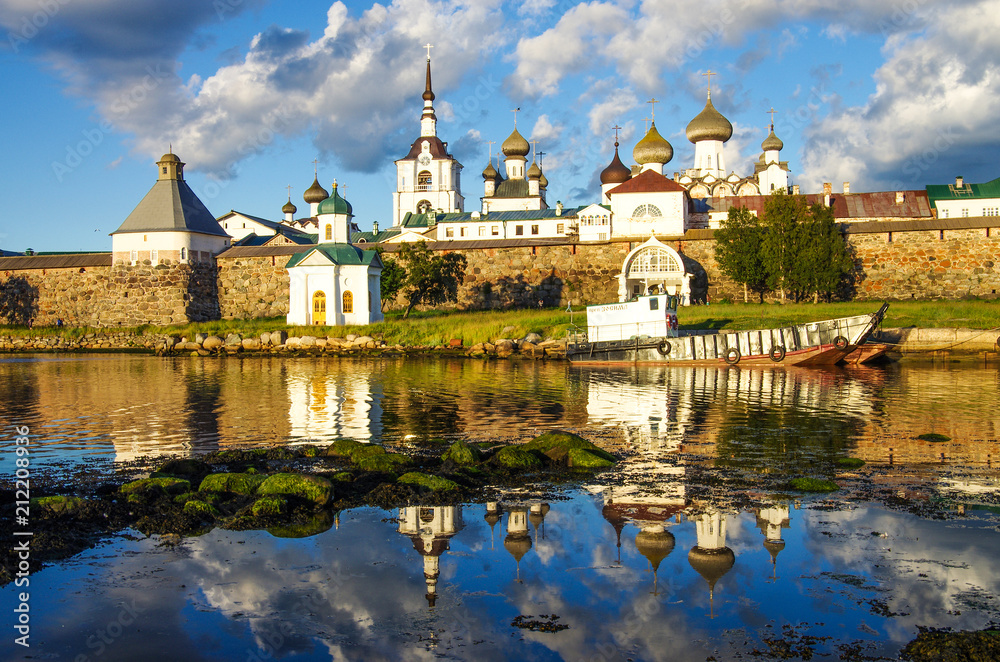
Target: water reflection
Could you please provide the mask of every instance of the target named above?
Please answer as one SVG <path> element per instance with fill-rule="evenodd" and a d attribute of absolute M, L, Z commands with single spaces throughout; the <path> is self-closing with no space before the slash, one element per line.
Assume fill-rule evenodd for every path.
<path fill-rule="evenodd" d="M 29 425 L 37 436 L 32 450 L 40 465 L 71 464 L 90 458 L 124 461 L 146 454 L 196 454 L 218 449 L 308 442 L 327 443 L 342 437 L 393 444 L 414 438 L 434 437 L 521 441 L 551 427 L 575 429 L 612 450 L 642 452 L 651 462 L 682 451 L 716 458 L 719 463 L 776 470 L 849 454 L 874 462 L 992 463 L 999 451 L 1000 410 L 983 404 L 1000 400 L 1000 372 L 995 368 L 944 365 L 822 370 L 669 367 L 583 368 L 548 362 L 493 362 L 427 359 L 350 360 L 342 359 L 283 359 L 213 360 L 102 355 L 96 356 L 0 360 L 0 381 L 7 395 L 2 406 L 9 420 Z M 916 439 L 929 431 L 951 437 L 944 443 Z"/>
<path fill-rule="evenodd" d="M 610 659 L 727 659 L 779 634 L 786 625 L 819 638 L 815 654 L 837 655 L 837 644 L 856 641 L 872 655 L 894 656 L 921 624 L 974 629 L 1000 617 L 1000 562 L 993 551 L 1000 542 L 997 514 L 968 515 L 955 521 L 925 519 L 860 503 L 842 511 L 805 505 L 790 516 L 791 504 L 778 501 L 750 511 L 704 503 L 609 509 L 605 497 L 580 490 L 555 501 L 515 493 L 489 504 L 411 506 L 390 514 L 370 508 L 343 512 L 339 527 L 296 541 L 261 532 L 213 532 L 175 546 L 126 539 L 34 575 L 40 653 L 70 657 L 85 647 L 86 637 L 129 601 L 142 616 L 114 642 L 114 658 L 135 657 L 144 647 L 166 647 L 187 659 L 414 659 L 433 654 L 454 659 L 587 659 L 599 653 Z M 520 629 L 511 624 L 518 615 L 569 627 L 560 631 Z"/>

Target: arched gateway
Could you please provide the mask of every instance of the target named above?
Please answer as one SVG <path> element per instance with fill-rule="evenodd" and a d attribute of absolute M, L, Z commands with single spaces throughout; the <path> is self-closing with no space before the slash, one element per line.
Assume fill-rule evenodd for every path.
<path fill-rule="evenodd" d="M 619 275 L 619 301 L 624 302 L 640 295 L 662 293 L 680 296 L 682 305 L 690 305 L 690 283 L 691 275 L 685 272 L 682 258 L 678 252 L 659 241 L 652 236 L 649 240 L 631 251 L 625 259 L 622 271 Z"/>

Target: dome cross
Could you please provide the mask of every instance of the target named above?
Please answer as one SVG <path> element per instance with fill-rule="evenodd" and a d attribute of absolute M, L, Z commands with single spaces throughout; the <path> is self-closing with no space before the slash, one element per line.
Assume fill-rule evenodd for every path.
<path fill-rule="evenodd" d="M 430 51 L 434 46 L 429 43 L 424 46 L 427 50 L 427 59 L 430 60 Z"/>
<path fill-rule="evenodd" d="M 719 75 L 717 72 L 712 72 L 709 68 L 709 70 L 701 74 L 702 75 L 707 77 L 708 81 L 708 93 L 709 99 L 711 94 L 711 77 Z"/>

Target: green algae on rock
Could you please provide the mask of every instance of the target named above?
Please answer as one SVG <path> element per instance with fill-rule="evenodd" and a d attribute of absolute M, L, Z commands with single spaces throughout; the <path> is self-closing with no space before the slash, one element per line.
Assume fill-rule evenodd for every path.
<path fill-rule="evenodd" d="M 613 463 L 617 461 L 616 457 L 576 434 L 558 430 L 554 430 L 543 434 L 520 446 L 527 450 L 536 450 L 544 453 L 561 447 L 568 450 L 577 449 L 584 450 L 598 457 Z"/>
<path fill-rule="evenodd" d="M 475 464 L 481 461 L 482 455 L 479 449 L 469 445 L 465 442 L 460 440 L 452 444 L 442 456 L 442 461 L 450 461 L 458 465 L 468 465 Z"/>
<path fill-rule="evenodd" d="M 508 469 L 540 469 L 542 466 L 542 462 L 536 454 L 522 446 L 516 445 L 512 445 L 500 449 L 490 460 L 492 463 Z"/>
<path fill-rule="evenodd" d="M 321 507 L 327 505 L 333 498 L 333 485 L 330 480 L 318 476 L 287 473 L 277 473 L 266 478 L 258 487 L 257 493 L 263 495 L 289 495 L 298 497 L 311 502 Z"/>
<path fill-rule="evenodd" d="M 130 494 L 138 492 L 153 491 L 161 491 L 167 494 L 175 495 L 190 491 L 190 484 L 189 480 L 170 477 L 150 477 L 152 478 L 141 479 L 127 483 L 120 488 L 120 491 L 125 494 Z"/>
<path fill-rule="evenodd" d="M 85 504 L 87 500 L 83 498 L 70 496 L 46 496 L 44 497 L 35 497 L 30 499 L 30 507 L 50 512 L 55 514 L 72 512 Z"/>
<path fill-rule="evenodd" d="M 252 515 L 259 517 L 271 517 L 283 515 L 288 511 L 288 502 L 286 498 L 280 495 L 270 495 L 261 498 L 254 502 L 251 508 Z"/>
<path fill-rule="evenodd" d="M 610 460 L 591 451 L 581 448 L 571 448 L 567 450 L 568 462 L 568 466 L 574 470 L 593 470 L 609 468 L 614 466 L 614 461 Z"/>
<path fill-rule="evenodd" d="M 265 529 L 269 534 L 277 538 L 307 538 L 325 532 L 332 527 L 335 519 L 333 513 L 328 510 L 322 510 L 312 515 L 309 519 L 299 522 L 269 527 Z"/>
<path fill-rule="evenodd" d="M 409 472 L 398 478 L 397 482 L 405 484 L 415 485 L 429 489 L 432 491 L 445 491 L 458 489 L 458 484 L 451 480 L 418 472 Z"/>
<path fill-rule="evenodd" d="M 900 658 L 914 662 L 991 662 L 1000 659 L 1000 630 L 993 629 L 973 632 L 965 631 L 960 632 L 928 631 L 922 632 L 901 651 Z"/>
<path fill-rule="evenodd" d="M 214 519 L 219 516 L 219 512 L 212 504 L 202 501 L 193 499 L 186 502 L 183 507 L 184 512 L 193 515 L 207 519 Z"/>
<path fill-rule="evenodd" d="M 203 479 L 199 488 L 200 491 L 221 492 L 228 492 L 237 494 L 250 495 L 254 494 L 267 477 L 262 475 L 247 473 L 219 473 L 210 474 Z"/>
<path fill-rule="evenodd" d="M 789 481 L 790 487 L 795 490 L 805 492 L 832 492 L 840 489 L 839 485 L 829 480 L 804 477 L 796 478 Z"/>
<path fill-rule="evenodd" d="M 865 461 L 858 458 L 846 457 L 848 458 L 839 458 L 835 461 L 837 465 L 842 468 L 859 468 L 865 465 L 867 463 Z"/>

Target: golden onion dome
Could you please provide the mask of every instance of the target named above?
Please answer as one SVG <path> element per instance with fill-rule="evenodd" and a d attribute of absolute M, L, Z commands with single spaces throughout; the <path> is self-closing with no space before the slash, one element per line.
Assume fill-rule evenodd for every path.
<path fill-rule="evenodd" d="M 600 179 L 602 184 L 620 184 L 628 181 L 631 177 L 631 170 L 623 164 L 620 159 L 618 150 L 619 144 L 616 140 L 615 145 L 615 153 L 612 162 L 601 172 Z"/>
<path fill-rule="evenodd" d="M 320 203 L 329 197 L 329 192 L 318 183 L 318 179 L 314 176 L 314 181 L 310 187 L 304 192 L 303 197 L 304 201 L 309 204 Z"/>
<path fill-rule="evenodd" d="M 637 143 L 633 150 L 633 156 L 636 162 L 641 165 L 650 164 L 666 164 L 672 159 L 673 153 L 673 149 L 669 142 L 660 135 L 656 129 L 654 121 L 645 137 Z"/>
<path fill-rule="evenodd" d="M 512 133 L 502 144 L 502 151 L 505 156 L 517 156 L 524 157 L 530 152 L 530 146 L 526 139 L 515 128 Z"/>
<path fill-rule="evenodd" d="M 526 172 L 526 176 L 528 180 L 536 179 L 540 179 L 541 171 L 536 162 L 533 162 Z"/>
<path fill-rule="evenodd" d="M 289 200 L 282 208 L 282 213 L 287 214 L 295 214 L 297 211 L 297 207 Z"/>
<path fill-rule="evenodd" d="M 766 151 L 770 151 L 774 150 L 779 151 L 783 148 L 783 143 L 775 134 L 773 125 L 771 125 L 770 132 L 761 145 L 762 150 Z"/>
<path fill-rule="evenodd" d="M 695 143 L 705 140 L 715 140 L 725 142 L 731 138 L 733 131 L 732 125 L 714 106 L 709 95 L 705 108 L 687 125 L 686 134 L 689 141 Z"/>
<path fill-rule="evenodd" d="M 642 555 L 646 557 L 655 572 L 664 558 L 670 554 L 675 545 L 675 539 L 672 533 L 662 529 L 658 531 L 649 531 L 645 530 L 641 531 L 637 534 L 635 543 L 637 549 Z"/>
<path fill-rule="evenodd" d="M 494 180 L 498 174 L 491 161 L 488 165 L 484 170 L 482 174 L 484 180 Z"/>

